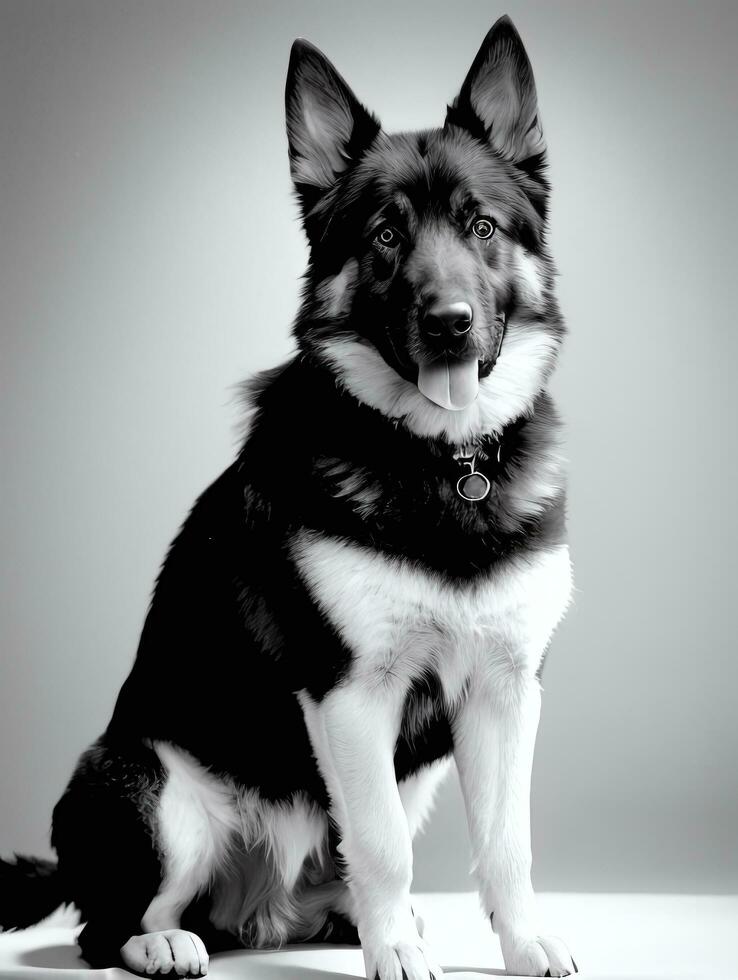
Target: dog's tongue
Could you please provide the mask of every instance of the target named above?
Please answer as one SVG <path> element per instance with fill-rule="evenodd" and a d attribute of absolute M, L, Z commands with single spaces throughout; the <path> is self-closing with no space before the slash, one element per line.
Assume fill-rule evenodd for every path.
<path fill-rule="evenodd" d="M 418 387 L 424 396 L 444 409 L 459 411 L 469 406 L 477 396 L 479 387 L 478 372 L 478 361 L 476 357 L 469 357 L 462 359 L 443 356 L 439 359 L 421 364 L 419 368 Z"/>

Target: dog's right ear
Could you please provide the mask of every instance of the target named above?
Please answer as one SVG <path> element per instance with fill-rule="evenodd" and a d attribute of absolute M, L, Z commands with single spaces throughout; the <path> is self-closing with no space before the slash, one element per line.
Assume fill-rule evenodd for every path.
<path fill-rule="evenodd" d="M 321 51 L 304 39 L 297 39 L 292 47 L 285 92 L 287 130 L 292 178 L 302 206 L 303 216 L 307 215 L 319 198 L 358 158 L 371 144 L 380 130 L 379 122 L 360 103 L 344 80 Z"/>

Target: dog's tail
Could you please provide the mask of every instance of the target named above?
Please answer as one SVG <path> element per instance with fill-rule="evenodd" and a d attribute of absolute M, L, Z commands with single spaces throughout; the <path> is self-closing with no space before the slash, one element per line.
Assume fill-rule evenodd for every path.
<path fill-rule="evenodd" d="M 0 860 L 0 929 L 23 928 L 41 921 L 69 899 L 65 897 L 57 864 L 55 862 L 16 854 L 13 861 Z"/>

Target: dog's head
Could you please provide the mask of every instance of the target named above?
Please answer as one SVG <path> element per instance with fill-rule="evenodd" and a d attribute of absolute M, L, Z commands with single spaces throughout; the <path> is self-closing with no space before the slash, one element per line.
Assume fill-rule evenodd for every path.
<path fill-rule="evenodd" d="M 416 433 L 460 442 L 497 430 L 526 410 L 547 380 L 563 331 L 552 288 L 553 271 L 544 240 L 548 190 L 545 174 L 545 151 L 532 70 L 519 36 L 508 18 L 501 18 L 487 35 L 441 129 L 387 135 L 322 53 L 302 39 L 293 45 L 286 90 L 287 124 L 291 170 L 311 251 L 303 306 L 295 329 L 301 348 L 330 367 L 342 384 L 362 401 L 403 422 Z"/>

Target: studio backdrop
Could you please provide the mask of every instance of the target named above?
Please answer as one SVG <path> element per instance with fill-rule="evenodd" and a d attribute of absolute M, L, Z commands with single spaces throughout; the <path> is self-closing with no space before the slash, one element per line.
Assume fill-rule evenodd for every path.
<path fill-rule="evenodd" d="M 0 275 L 2 482 L 0 748 L 0 850 L 47 854 L 50 813 L 80 752 L 103 730 L 132 659 L 155 575 L 168 544 L 196 495 L 230 463 L 241 434 L 238 381 L 287 357 L 306 251 L 291 193 L 283 113 L 283 85 L 291 41 L 302 34 L 321 47 L 389 130 L 440 125 L 483 34 L 501 13 L 512 15 L 535 67 L 552 180 L 552 248 L 560 272 L 559 295 L 570 331 L 553 387 L 566 422 L 570 472 L 569 523 L 577 589 L 573 608 L 555 636 L 543 677 L 544 703 L 533 782 L 534 881 L 540 890 L 736 891 L 738 887 L 736 572 L 736 191 L 736 4 L 728 2 L 491 3 L 189 0 L 3 0 L 0 4 Z M 469 889 L 465 819 L 454 776 L 443 789 L 433 821 L 415 849 L 416 889 Z M 198 725 L 198 677 L 192 676 L 192 698 L 180 708 Z M 274 466 L 290 466 L 277 446 Z"/>

